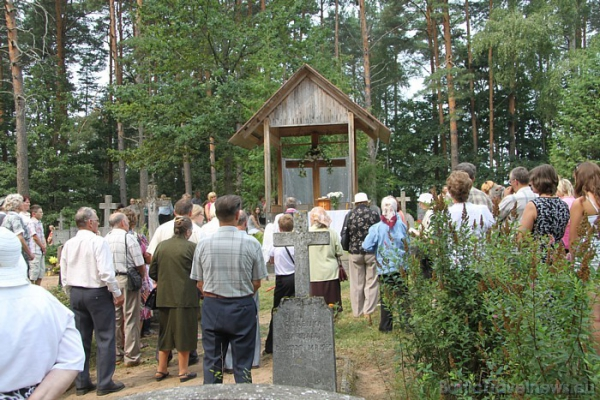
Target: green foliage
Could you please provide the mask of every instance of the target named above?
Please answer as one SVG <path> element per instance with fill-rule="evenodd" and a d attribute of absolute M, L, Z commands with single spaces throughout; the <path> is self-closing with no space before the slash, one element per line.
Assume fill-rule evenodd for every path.
<path fill-rule="evenodd" d="M 561 249 L 551 250 L 547 256 L 553 263 L 544 263 L 541 241 L 528 236 L 518 242 L 514 225 L 493 226 L 481 239 L 472 234 L 466 224 L 456 230 L 445 212 L 446 204 L 441 201 L 436 204 L 429 237 L 415 238 L 411 243 L 416 249 L 410 259 L 407 280 L 410 309 L 410 336 L 400 343 L 401 353 L 410 355 L 417 375 L 412 381 L 412 393 L 419 398 L 438 398 L 449 395 L 458 398 L 498 398 L 502 390 L 511 395 L 517 395 L 521 384 L 528 399 L 558 390 L 577 390 L 585 398 L 597 398 L 600 381 L 600 359 L 595 350 L 592 329 L 590 293 L 595 293 L 600 277 L 590 263 L 590 247 L 578 250 L 574 257 L 581 261 L 575 269 Z M 427 279 L 422 272 L 421 261 L 426 258 L 431 262 L 432 277 Z M 404 308 L 397 299 L 392 298 L 395 316 L 402 315 Z M 592 228 L 584 233 L 587 240 L 598 234 Z"/>
<path fill-rule="evenodd" d="M 591 160 L 600 160 L 600 101 L 600 42 L 597 38 L 590 43 L 590 48 L 574 53 L 568 63 L 564 64 L 561 75 L 564 87 L 558 102 L 558 112 L 554 128 L 555 138 L 551 152 L 551 160 L 561 175 L 570 176 L 575 166 L 582 161 Z"/>

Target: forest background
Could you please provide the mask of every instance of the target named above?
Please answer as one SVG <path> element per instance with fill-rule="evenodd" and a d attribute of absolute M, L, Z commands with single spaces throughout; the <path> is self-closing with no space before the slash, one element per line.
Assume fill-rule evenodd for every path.
<path fill-rule="evenodd" d="M 230 145 L 227 140 L 304 62 L 311 65 L 392 130 L 390 144 L 370 142 L 365 135 L 358 135 L 359 188 L 376 201 L 388 194 L 413 196 L 443 184 L 452 165 L 466 160 L 478 166 L 477 185 L 488 179 L 504 184 L 511 168 L 550 162 L 568 178 L 575 164 L 585 160 L 600 161 L 600 0 L 472 0 L 276 0 L 5 0 L 0 33 L 0 194 L 18 191 L 45 207 L 45 223 L 52 223 L 61 210 L 68 216 L 81 205 L 97 205 L 107 193 L 126 205 L 128 198 L 145 198 L 148 182 L 158 185 L 158 192 L 173 196 L 195 191 L 240 194 L 248 205 L 255 204 L 264 191 L 262 147 L 250 151 Z M 285 146 L 283 156 L 301 158 L 309 146 Z M 327 157 L 345 156 L 342 144 L 322 146 Z M 423 77 L 422 91 L 415 94 L 411 82 Z"/>

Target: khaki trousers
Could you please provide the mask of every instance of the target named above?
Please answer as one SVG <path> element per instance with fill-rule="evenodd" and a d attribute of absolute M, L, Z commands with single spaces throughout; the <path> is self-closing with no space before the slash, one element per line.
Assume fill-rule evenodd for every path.
<path fill-rule="evenodd" d="M 124 293 L 124 303 L 120 308 L 115 308 L 116 326 L 115 339 L 117 360 L 123 359 L 125 363 L 139 362 L 141 357 L 140 340 L 140 327 L 141 297 L 139 291 L 129 291 L 127 288 L 127 275 L 117 275 L 116 278 L 122 293 Z"/>
<path fill-rule="evenodd" d="M 370 315 L 375 311 L 378 303 L 379 289 L 379 284 L 376 263 L 376 258 L 375 254 L 349 254 L 349 269 L 350 291 L 350 297 L 353 315 L 354 317 L 358 317 L 362 315 Z"/>

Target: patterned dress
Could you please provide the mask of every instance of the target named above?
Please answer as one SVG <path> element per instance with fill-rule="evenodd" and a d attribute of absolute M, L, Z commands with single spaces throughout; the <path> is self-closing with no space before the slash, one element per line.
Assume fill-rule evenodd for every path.
<path fill-rule="evenodd" d="M 550 237 L 550 244 L 552 245 L 560 241 L 564 235 L 568 223 L 570 218 L 569 208 L 567 204 L 557 197 L 539 197 L 530 201 L 535 205 L 537 212 L 537 217 L 534 222 L 532 232 L 535 237 L 539 237 L 546 236 Z"/>

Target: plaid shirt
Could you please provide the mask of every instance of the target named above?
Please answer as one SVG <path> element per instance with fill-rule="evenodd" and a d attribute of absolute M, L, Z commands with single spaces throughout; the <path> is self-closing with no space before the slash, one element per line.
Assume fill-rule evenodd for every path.
<path fill-rule="evenodd" d="M 503 198 L 499 205 L 499 211 L 498 220 L 501 221 L 509 217 L 510 217 L 512 221 L 511 212 L 516 204 L 516 214 L 517 212 L 516 220 L 519 221 L 523 213 L 525 207 L 528 202 L 538 197 L 532 190 L 529 186 L 521 188 L 515 194 L 509 195 Z"/>
<path fill-rule="evenodd" d="M 487 206 L 491 213 L 492 211 L 493 213 L 493 206 L 491 200 L 488 195 L 487 195 L 483 192 L 481 190 L 477 189 L 474 187 L 472 187 L 469 194 L 468 201 L 469 202 L 473 204 L 479 205 L 483 205 Z"/>
<path fill-rule="evenodd" d="M 33 236 L 37 236 L 43 244 L 45 243 L 45 239 L 42 222 L 35 218 L 31 218 L 28 226 L 31 236 L 28 242 L 28 245 L 32 253 L 39 255 L 42 254 L 41 247 L 34 241 Z"/>

